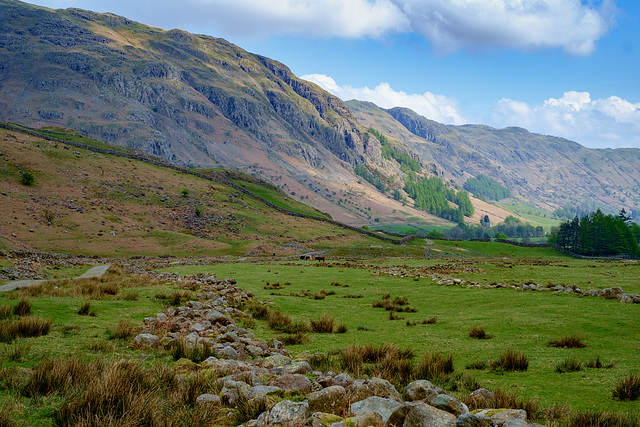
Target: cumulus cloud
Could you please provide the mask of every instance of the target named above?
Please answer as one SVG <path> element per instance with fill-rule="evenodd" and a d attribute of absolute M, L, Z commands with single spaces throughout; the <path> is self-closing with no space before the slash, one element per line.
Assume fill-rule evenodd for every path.
<path fill-rule="evenodd" d="M 408 18 L 412 31 L 421 34 L 439 50 L 445 52 L 455 50 L 467 46 L 494 46 L 512 48 L 561 48 L 570 54 L 581 55 L 591 54 L 595 47 L 595 41 L 605 35 L 613 21 L 615 6 L 612 0 L 603 0 L 597 8 L 577 0 L 393 0 Z"/>
<path fill-rule="evenodd" d="M 394 90 L 389 83 L 383 82 L 372 89 L 367 87 L 357 88 L 346 85 L 342 86 L 338 85 L 332 77 L 321 74 L 303 75 L 301 78 L 315 83 L 322 88 L 344 100 L 354 99 L 372 102 L 382 108 L 403 107 L 409 108 L 421 115 L 436 121 L 447 124 L 464 124 L 466 120 L 461 113 L 457 100 L 453 98 L 428 92 L 421 94 L 409 94 L 405 92 Z"/>
<path fill-rule="evenodd" d="M 34 0 L 40 4 L 52 7 L 74 6 L 101 11 L 110 11 L 166 28 L 182 28 L 199 31 L 215 30 L 223 37 L 237 37 L 277 35 L 303 35 L 315 37 L 377 38 L 392 34 L 411 32 L 421 35 L 439 51 L 448 52 L 467 47 L 491 47 L 524 49 L 561 48 L 573 55 L 588 55 L 594 50 L 596 41 L 605 35 L 613 23 L 613 17 L 616 13 L 615 0 L 598 0 L 586 2 L 578 0 L 308 0 L 113 0 L 107 3 L 101 0 Z"/>
<path fill-rule="evenodd" d="M 495 104 L 488 120 L 490 124 L 497 127 L 514 126 L 521 126 L 538 133 L 560 136 L 577 142 L 588 147 L 599 148 L 631 147 L 640 148 L 640 103 L 633 103 L 616 96 L 611 96 L 604 99 L 592 99 L 589 92 L 566 92 L 559 99 L 551 98 L 546 100 L 538 105 L 531 106 L 525 103 L 503 98 Z"/>

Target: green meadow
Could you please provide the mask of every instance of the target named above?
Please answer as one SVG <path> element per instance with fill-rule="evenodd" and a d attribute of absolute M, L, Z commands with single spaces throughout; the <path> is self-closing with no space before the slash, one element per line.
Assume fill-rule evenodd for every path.
<path fill-rule="evenodd" d="M 611 390 L 625 375 L 638 371 L 640 343 L 638 306 L 600 298 L 534 291 L 518 291 L 511 289 L 471 289 L 460 286 L 437 285 L 429 278 L 390 276 L 382 266 L 403 265 L 408 272 L 411 268 L 438 264 L 443 261 L 384 259 L 379 261 L 363 260 L 359 263 L 339 261 L 327 264 L 304 261 L 289 263 L 230 263 L 207 266 L 181 266 L 168 269 L 181 274 L 208 273 L 223 278 L 235 278 L 243 289 L 250 291 L 271 307 L 292 316 L 294 322 L 317 320 L 324 314 L 334 317 L 337 324 L 346 324 L 347 332 L 342 334 L 309 334 L 310 343 L 288 346 L 293 355 L 304 351 L 329 353 L 353 344 L 382 344 L 390 342 L 415 351 L 417 361 L 426 353 L 440 353 L 453 356 L 455 371 L 471 375 L 487 388 L 514 391 L 523 398 L 540 400 L 542 406 L 569 404 L 574 410 L 608 410 L 637 412 L 640 408 L 639 402 L 620 402 L 612 398 Z M 616 263 L 590 263 L 563 258 L 510 260 L 514 267 L 500 259 L 479 259 L 471 264 L 481 272 L 458 274 L 462 278 L 493 281 L 522 282 L 530 280 L 579 283 L 595 282 L 591 288 L 622 285 L 629 294 L 638 289 L 633 277 L 637 277 L 638 267 Z M 521 351 L 529 358 L 529 368 L 523 372 L 492 372 L 488 369 L 467 369 L 469 365 L 494 361 L 509 348 Z M 405 298 L 416 312 L 399 312 L 396 320 L 390 320 L 390 312 L 372 305 L 387 295 L 391 298 Z M 585 348 L 552 348 L 548 342 L 575 334 L 586 344 Z M 581 361 L 580 371 L 558 373 L 555 367 L 571 357 Z M 264 339 L 283 338 L 282 334 L 270 330 L 264 322 L 256 322 L 256 333 Z M 469 331 L 475 327 L 483 328 L 491 339 L 478 340 L 469 337 Z M 608 368 L 589 368 L 584 366 L 598 357 Z M 433 324 L 419 324 L 423 320 L 436 318 Z"/>

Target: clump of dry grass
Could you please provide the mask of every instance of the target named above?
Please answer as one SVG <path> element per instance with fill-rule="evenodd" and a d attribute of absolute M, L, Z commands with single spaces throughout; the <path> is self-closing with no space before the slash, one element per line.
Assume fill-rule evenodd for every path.
<path fill-rule="evenodd" d="M 109 339 L 116 339 L 125 340 L 129 339 L 135 334 L 136 326 L 125 319 L 120 319 L 114 328 L 113 331 L 109 330 L 107 331 L 107 335 Z"/>
<path fill-rule="evenodd" d="M 548 344 L 549 347 L 564 348 L 583 348 L 587 346 L 581 339 L 577 334 L 572 334 L 574 335 L 564 337 L 560 339 L 550 340 Z"/>
<path fill-rule="evenodd" d="M 20 316 L 26 316 L 30 315 L 32 305 L 30 301 L 26 299 L 21 299 L 16 305 L 13 309 L 13 315 Z"/>
<path fill-rule="evenodd" d="M 479 327 L 473 327 L 469 332 L 469 336 L 470 338 L 479 339 L 490 339 L 491 337 L 490 335 L 486 334 L 485 330 L 483 328 Z"/>
<path fill-rule="evenodd" d="M 580 371 L 582 367 L 582 362 L 573 356 L 572 358 L 568 358 L 556 364 L 556 369 L 555 367 L 556 372 L 561 373 L 573 372 Z"/>
<path fill-rule="evenodd" d="M 334 329 L 335 322 L 335 318 L 333 316 L 329 316 L 325 314 L 322 314 L 320 319 L 316 320 L 310 320 L 311 330 L 316 333 L 332 333 Z"/>
<path fill-rule="evenodd" d="M 565 425 L 569 427 L 636 427 L 640 426 L 640 419 L 637 415 L 596 411 L 589 410 L 582 412 L 578 412 L 570 416 Z"/>
<path fill-rule="evenodd" d="M 440 381 L 444 380 L 447 374 L 453 373 L 454 370 L 453 365 L 453 355 L 444 355 L 440 353 L 435 353 L 433 354 L 425 354 L 419 364 L 416 366 L 414 374 L 415 378 L 420 379 L 425 379 L 431 381 Z"/>
<path fill-rule="evenodd" d="M 38 317 L 30 317 L 22 317 L 16 320 L 6 320 L 0 321 L 0 342 L 10 342 L 17 338 L 22 338 L 37 337 L 49 334 L 51 324 L 51 320 Z"/>
<path fill-rule="evenodd" d="M 490 367 L 491 371 L 505 371 L 509 372 L 518 371 L 526 371 L 528 368 L 528 364 L 529 364 L 527 356 L 522 352 L 514 349 L 506 349 L 508 350 L 500 355 L 498 360 L 491 362 Z"/>
<path fill-rule="evenodd" d="M 626 401 L 635 401 L 640 399 L 640 375 L 634 374 L 633 373 L 626 376 L 613 388 L 612 393 L 614 398 L 619 400 Z"/>

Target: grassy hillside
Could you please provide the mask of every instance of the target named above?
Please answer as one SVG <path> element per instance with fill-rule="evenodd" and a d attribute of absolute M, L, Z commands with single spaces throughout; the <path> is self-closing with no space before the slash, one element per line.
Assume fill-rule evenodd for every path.
<path fill-rule="evenodd" d="M 336 245 L 368 242 L 368 238 L 326 223 L 286 215 L 229 186 L 140 161 L 94 152 L 31 136 L 20 132 L 0 130 L 0 192 L 3 208 L 0 212 L 0 249 L 34 249 L 75 254 L 93 254 L 117 256 L 146 255 L 202 255 L 293 254 L 313 249 L 313 245 L 305 244 L 309 240 L 334 239 Z M 264 185 L 249 176 L 233 173 L 235 183 L 257 193 L 260 197 L 286 209 L 318 216 L 322 214 L 288 197 L 270 185 Z M 33 175 L 33 185 L 24 185 L 21 181 L 25 173 Z M 67 136 L 59 131 L 51 131 L 58 137 Z"/>

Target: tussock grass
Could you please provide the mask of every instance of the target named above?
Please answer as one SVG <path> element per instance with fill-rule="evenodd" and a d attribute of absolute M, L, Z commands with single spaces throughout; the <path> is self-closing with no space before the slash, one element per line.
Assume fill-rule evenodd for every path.
<path fill-rule="evenodd" d="M 188 291 L 176 291 L 170 294 L 159 293 L 155 295 L 155 298 L 161 301 L 164 306 L 171 307 L 178 307 L 183 305 L 188 301 L 192 299 L 192 293 Z"/>
<path fill-rule="evenodd" d="M 13 315 L 20 316 L 26 316 L 30 315 L 32 305 L 30 301 L 26 299 L 21 299 L 16 305 L 13 309 Z"/>
<path fill-rule="evenodd" d="M 206 342 L 189 343 L 185 336 L 171 342 L 169 351 L 174 361 L 184 358 L 189 359 L 195 363 L 199 363 L 216 354 Z"/>
<path fill-rule="evenodd" d="M 288 345 L 292 345 L 307 344 L 310 342 L 309 338 L 307 334 L 301 331 L 297 331 L 296 333 L 292 334 L 285 335 L 278 338 L 283 344 Z"/>
<path fill-rule="evenodd" d="M 472 362 L 464 367 L 466 368 L 464 369 L 473 370 L 482 370 L 487 369 L 488 365 L 490 364 L 486 361 L 479 360 L 477 361 Z"/>
<path fill-rule="evenodd" d="M 454 372 L 453 363 L 453 355 L 444 355 L 440 353 L 434 353 L 432 354 L 425 354 L 419 364 L 416 366 L 414 375 L 416 379 L 425 379 L 431 381 L 436 381 L 436 382 L 445 380 L 447 375 Z"/>
<path fill-rule="evenodd" d="M 120 319 L 114 328 L 113 331 L 109 330 L 107 332 L 107 338 L 112 339 L 126 340 L 132 338 L 136 330 L 136 326 L 125 319 Z"/>
<path fill-rule="evenodd" d="M 573 358 L 568 358 L 556 364 L 555 370 L 559 373 L 573 372 L 580 371 L 582 367 L 582 362 L 576 358 L 572 357 Z"/>
<path fill-rule="evenodd" d="M 13 313 L 12 307 L 9 305 L 0 305 L 0 321 L 2 320 L 9 319 L 12 317 Z"/>
<path fill-rule="evenodd" d="M 316 333 L 332 333 L 334 329 L 335 322 L 335 318 L 333 316 L 329 316 L 323 313 L 320 319 L 316 320 L 310 319 L 310 323 L 312 331 Z"/>
<path fill-rule="evenodd" d="M 566 425 L 568 427 L 640 427 L 640 419 L 637 415 L 607 412 L 601 411 L 590 411 L 579 412 L 569 416 Z"/>
<path fill-rule="evenodd" d="M 586 362 L 585 363 L 585 367 L 597 369 L 605 368 L 606 369 L 610 369 L 614 367 L 615 365 L 613 361 L 609 361 L 608 363 L 603 363 L 601 360 L 599 355 L 595 355 L 597 356 L 593 359 Z"/>
<path fill-rule="evenodd" d="M 490 339 L 491 337 L 490 335 L 486 333 L 484 329 L 480 327 L 473 327 L 469 332 L 469 337 L 472 338 L 482 340 L 486 339 Z"/>
<path fill-rule="evenodd" d="M 95 316 L 95 312 L 91 311 L 91 306 L 90 302 L 85 302 L 80 308 L 77 313 L 79 315 L 91 316 Z"/>
<path fill-rule="evenodd" d="M 581 339 L 577 334 L 572 334 L 574 335 L 564 337 L 560 339 L 550 340 L 548 344 L 549 347 L 564 348 L 584 348 L 587 346 Z"/>
<path fill-rule="evenodd" d="M 626 401 L 635 401 L 640 399 L 640 375 L 632 373 L 623 378 L 613 389 L 612 392 L 614 398 L 619 400 Z"/>
<path fill-rule="evenodd" d="M 13 343 L 5 348 L 5 355 L 6 359 L 10 362 L 23 362 L 26 357 L 29 353 L 32 347 L 31 343 L 21 340 L 15 340 Z"/>
<path fill-rule="evenodd" d="M 527 356 L 522 352 L 510 348 L 500 355 L 497 361 L 492 361 L 489 368 L 493 371 L 505 371 L 509 372 L 518 371 L 527 371 L 529 363 Z"/>
<path fill-rule="evenodd" d="M 337 325 L 334 332 L 337 334 L 342 334 L 347 332 L 348 330 L 347 326 L 346 325 L 342 323 L 342 324 Z"/>
<path fill-rule="evenodd" d="M 51 320 L 38 317 L 30 317 L 22 317 L 16 320 L 6 320 L 0 321 L 0 342 L 10 342 L 17 338 L 22 338 L 37 337 L 49 334 L 51 324 Z"/>

